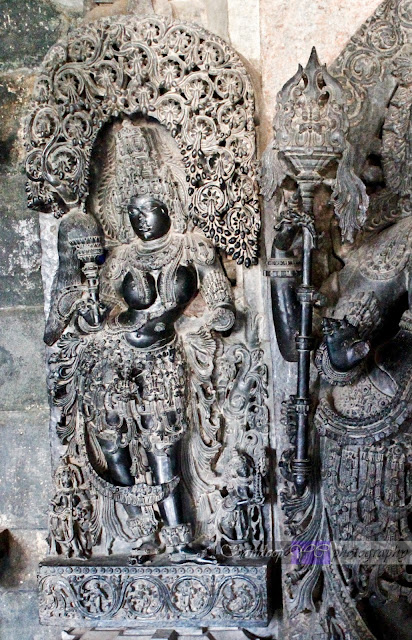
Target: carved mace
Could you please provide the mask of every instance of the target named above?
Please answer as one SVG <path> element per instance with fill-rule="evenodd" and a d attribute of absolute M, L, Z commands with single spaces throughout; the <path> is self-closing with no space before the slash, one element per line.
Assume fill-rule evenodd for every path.
<path fill-rule="evenodd" d="M 315 188 L 325 180 L 325 169 L 334 161 L 338 167 L 334 193 L 335 209 L 342 230 L 348 235 L 357 224 L 356 217 L 359 211 L 364 214 L 367 203 L 365 194 L 350 166 L 350 147 L 346 139 L 348 124 L 344 106 L 343 92 L 340 85 L 319 61 L 314 47 L 304 70 L 300 64 L 298 71 L 284 86 L 278 95 L 277 108 L 274 121 L 275 139 L 263 158 L 262 193 L 269 200 L 287 175 L 294 180 L 297 190 L 292 200 L 294 206 L 288 208 L 284 218 L 279 221 L 278 227 L 285 222 L 299 228 L 302 235 L 302 250 L 301 263 L 298 268 L 294 268 L 295 259 L 273 259 L 269 261 L 267 275 L 273 278 L 290 278 L 301 270 L 301 280 L 296 289 L 299 318 L 295 339 L 296 345 L 296 355 L 291 359 L 281 350 L 286 359 L 298 361 L 296 396 L 291 398 L 296 417 L 296 439 L 294 456 L 290 467 L 297 494 L 301 497 L 307 485 L 311 470 L 309 455 L 310 373 L 311 352 L 314 347 L 312 332 L 313 305 L 318 295 L 312 283 L 312 252 L 316 244 L 316 231 L 313 205 Z M 349 192 L 345 194 L 342 182 L 349 186 Z M 351 226 L 348 219 L 356 221 Z"/>

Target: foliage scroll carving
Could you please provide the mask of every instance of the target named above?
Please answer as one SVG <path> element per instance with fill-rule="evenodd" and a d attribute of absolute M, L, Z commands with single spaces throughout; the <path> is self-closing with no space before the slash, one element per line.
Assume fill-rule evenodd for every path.
<path fill-rule="evenodd" d="M 170 131 L 175 139 L 185 165 L 190 214 L 193 221 L 216 246 L 224 250 L 238 262 L 249 266 L 257 262 L 259 224 L 258 201 L 255 177 L 255 141 L 253 111 L 254 94 L 249 78 L 238 56 L 224 41 L 195 25 L 173 22 L 159 17 L 137 18 L 130 15 L 102 20 L 72 32 L 49 51 L 35 89 L 33 109 L 26 122 L 28 192 L 29 206 L 62 215 L 67 209 L 85 202 L 89 193 L 89 168 L 92 149 L 99 129 L 114 116 L 138 114 L 155 119 Z"/>

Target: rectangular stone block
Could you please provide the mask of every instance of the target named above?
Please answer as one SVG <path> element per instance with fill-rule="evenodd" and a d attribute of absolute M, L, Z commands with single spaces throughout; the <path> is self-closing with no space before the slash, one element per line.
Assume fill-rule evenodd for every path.
<path fill-rule="evenodd" d="M 47 405 L 46 371 L 43 339 L 44 319 L 42 308 L 32 309 L 10 309 L 0 310 L 0 411 L 18 411 Z"/>
<path fill-rule="evenodd" d="M 127 628 L 161 629 L 170 630 L 182 627 L 263 627 L 268 621 L 267 586 L 268 559 L 241 561 L 215 565 L 199 565 L 192 563 L 181 565 L 147 566 L 128 566 L 121 557 L 99 562 L 99 558 L 86 562 L 50 558 L 42 563 L 39 570 L 40 618 L 42 624 L 51 625 L 60 624 L 69 618 L 73 626 Z"/>
<path fill-rule="evenodd" d="M 48 506 L 52 494 L 50 452 L 48 433 L 48 421 L 49 415 L 48 408 L 38 409 L 23 412 L 15 411 L 0 411 L 0 436 L 2 445 L 0 456 L 0 527 L 8 529 L 46 529 Z"/>
<path fill-rule="evenodd" d="M 40 246 L 38 213 L 28 209 L 25 187 L 26 180 L 24 175 L 16 173 L 3 173 L 0 177 L 0 214 L 2 222 L 0 241 L 0 275 L 1 307 L 43 305 L 43 294 L 41 274 L 41 250 Z"/>

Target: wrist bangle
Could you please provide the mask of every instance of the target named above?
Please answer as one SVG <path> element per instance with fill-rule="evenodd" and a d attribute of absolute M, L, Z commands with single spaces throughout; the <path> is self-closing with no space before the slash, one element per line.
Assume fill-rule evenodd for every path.
<path fill-rule="evenodd" d="M 362 362 L 346 372 L 341 372 L 334 369 L 330 360 L 326 344 L 324 341 L 318 349 L 315 356 L 315 365 L 321 377 L 328 381 L 332 386 L 345 386 L 352 383 L 358 378 L 364 370 L 364 367 Z"/>

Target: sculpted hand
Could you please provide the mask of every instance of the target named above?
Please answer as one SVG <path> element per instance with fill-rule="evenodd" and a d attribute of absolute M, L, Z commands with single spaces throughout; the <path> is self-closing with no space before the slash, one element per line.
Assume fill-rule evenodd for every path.
<path fill-rule="evenodd" d="M 299 227 L 289 221 L 283 220 L 280 224 L 275 227 L 276 236 L 275 234 L 274 244 L 275 248 L 281 251 L 289 251 L 291 248 L 299 231 Z"/>
<path fill-rule="evenodd" d="M 78 320 L 80 328 L 86 332 L 88 328 L 95 329 L 100 328 L 102 325 L 106 311 L 105 306 L 91 299 L 86 300 L 82 300 L 78 308 Z"/>
<path fill-rule="evenodd" d="M 298 233 L 299 235 L 303 227 L 308 229 L 312 237 L 315 238 L 316 234 L 312 218 L 307 214 L 290 207 L 284 214 L 281 221 L 275 226 L 275 232 L 274 247 L 279 251 L 287 252 L 291 250 L 293 245 L 297 239 Z"/>
<path fill-rule="evenodd" d="M 368 343 L 359 337 L 358 329 L 353 325 L 349 323 L 346 319 L 340 320 L 329 318 L 324 318 L 322 323 L 325 340 L 330 361 L 332 365 L 337 371 L 346 372 L 357 366 L 369 353 L 370 347 Z"/>

